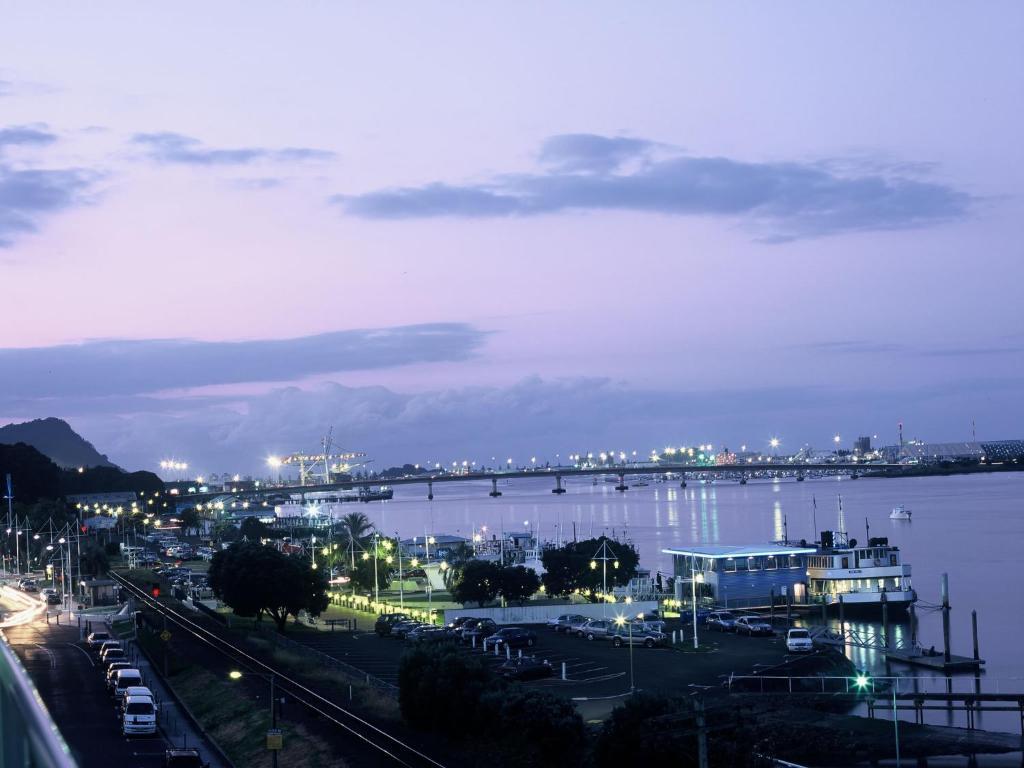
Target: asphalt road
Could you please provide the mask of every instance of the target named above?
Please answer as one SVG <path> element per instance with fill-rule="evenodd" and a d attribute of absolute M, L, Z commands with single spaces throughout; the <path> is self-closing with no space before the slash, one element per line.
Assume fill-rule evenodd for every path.
<path fill-rule="evenodd" d="M 78 643 L 79 631 L 77 626 L 47 625 L 45 619 L 5 631 L 11 646 L 28 672 L 81 768 L 155 768 L 161 765 L 166 745 L 161 736 L 136 736 L 129 738 L 122 735 L 112 699 L 105 687 L 101 672 L 95 659 Z"/>

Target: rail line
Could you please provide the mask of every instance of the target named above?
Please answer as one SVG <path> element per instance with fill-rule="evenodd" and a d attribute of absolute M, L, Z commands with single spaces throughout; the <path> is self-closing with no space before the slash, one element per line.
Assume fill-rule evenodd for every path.
<path fill-rule="evenodd" d="M 118 574 L 110 571 L 110 576 L 132 595 L 202 642 L 224 655 L 253 670 L 274 675 L 276 686 L 312 711 L 340 727 L 380 754 L 391 760 L 395 764 L 409 768 L 445 768 L 442 764 L 419 751 L 412 746 L 298 682 L 193 621 L 184 615 L 158 602 L 143 590 Z"/>

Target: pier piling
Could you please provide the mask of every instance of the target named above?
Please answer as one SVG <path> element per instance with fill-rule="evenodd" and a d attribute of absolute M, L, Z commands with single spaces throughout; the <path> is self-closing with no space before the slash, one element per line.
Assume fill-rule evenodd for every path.
<path fill-rule="evenodd" d="M 492 486 L 492 490 L 489 492 L 489 496 L 493 498 L 501 497 L 502 492 L 497 489 L 497 478 L 491 478 Z"/>
<path fill-rule="evenodd" d="M 977 614 L 977 610 L 972 610 L 972 626 L 973 648 L 973 657 L 976 661 L 980 659 L 979 650 L 978 633 Z"/>
<path fill-rule="evenodd" d="M 884 650 L 888 650 L 890 644 L 889 639 L 888 604 L 887 595 L 884 589 L 883 589 L 880 596 L 882 615 L 882 642 Z"/>
<path fill-rule="evenodd" d="M 428 501 L 432 501 L 434 497 L 433 492 L 433 488 L 432 481 L 428 481 L 427 485 L 428 489 Z"/>
<path fill-rule="evenodd" d="M 618 476 L 619 480 L 619 484 L 615 486 L 615 490 L 622 492 L 625 492 L 628 488 L 625 482 L 625 476 L 623 473 L 619 473 Z"/>
<path fill-rule="evenodd" d="M 841 592 L 838 596 L 839 604 L 839 613 L 840 633 L 845 637 L 845 611 L 844 598 Z"/>
<path fill-rule="evenodd" d="M 950 611 L 948 581 L 948 574 L 943 572 L 941 584 L 943 627 L 944 661 L 948 664 L 951 659 L 950 636 Z"/>
<path fill-rule="evenodd" d="M 787 629 L 792 627 L 792 588 L 790 587 L 786 589 L 786 608 L 787 612 L 786 615 Z"/>
<path fill-rule="evenodd" d="M 775 611 L 775 592 L 774 588 L 770 588 L 770 624 L 774 627 Z"/>
<path fill-rule="evenodd" d="M 558 494 L 562 494 L 566 492 L 566 488 L 563 488 L 561 475 L 556 474 L 555 478 L 556 480 L 556 488 L 552 489 L 552 493 Z"/>

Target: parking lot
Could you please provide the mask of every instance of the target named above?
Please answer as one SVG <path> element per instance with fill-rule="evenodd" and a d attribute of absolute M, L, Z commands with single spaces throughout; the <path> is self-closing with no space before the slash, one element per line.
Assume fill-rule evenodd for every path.
<path fill-rule="evenodd" d="M 687 643 L 674 649 L 635 647 L 633 651 L 633 671 L 636 688 L 675 694 L 692 686 L 718 686 L 730 672 L 747 673 L 758 666 L 770 666 L 782 662 L 787 656 L 782 634 L 771 637 L 741 637 L 731 633 L 708 632 L 700 630 L 701 651 L 695 653 Z M 628 647 L 615 648 L 608 640 L 588 640 L 554 632 L 544 625 L 522 625 L 534 630 L 538 638 L 537 646 L 522 652 L 550 662 L 556 671 L 553 678 L 526 683 L 576 700 L 617 696 L 630 689 Z M 399 658 L 410 644 L 392 637 L 377 637 L 367 616 L 358 623 L 365 628 L 355 632 L 322 630 L 291 633 L 289 638 L 397 686 Z M 496 668 L 506 661 L 505 651 L 485 653 L 482 648 L 456 644 L 460 652 L 478 657 L 486 664 Z M 677 621 L 669 624 L 668 631 L 681 628 Z M 560 679 L 564 663 L 566 680 Z"/>

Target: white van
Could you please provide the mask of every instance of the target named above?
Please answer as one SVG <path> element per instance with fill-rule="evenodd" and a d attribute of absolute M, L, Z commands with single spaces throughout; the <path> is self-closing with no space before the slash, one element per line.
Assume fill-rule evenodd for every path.
<path fill-rule="evenodd" d="M 787 650 L 792 653 L 810 652 L 814 650 L 813 641 L 808 630 L 801 628 L 795 628 L 789 630 L 786 637 L 786 642 Z"/>
<path fill-rule="evenodd" d="M 157 726 L 156 721 L 156 708 L 151 697 L 126 697 L 125 702 L 122 729 L 124 735 L 151 735 L 156 733 Z"/>
<path fill-rule="evenodd" d="M 111 686 L 113 693 L 116 698 L 123 696 L 126 689 L 133 686 L 142 686 L 143 684 L 141 673 L 138 669 L 130 668 L 125 668 L 117 671 L 112 679 Z"/>
<path fill-rule="evenodd" d="M 117 703 L 119 716 L 123 716 L 123 712 L 127 698 L 131 697 L 148 698 L 156 704 L 155 698 L 151 690 L 145 686 L 131 686 L 126 688 L 119 698 Z"/>

